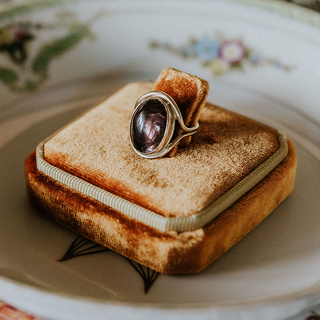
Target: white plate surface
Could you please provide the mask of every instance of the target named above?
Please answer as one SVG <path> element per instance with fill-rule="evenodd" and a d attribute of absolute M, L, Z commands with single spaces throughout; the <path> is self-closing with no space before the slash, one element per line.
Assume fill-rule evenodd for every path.
<path fill-rule="evenodd" d="M 41 24 L 42 28 L 29 28 L 33 37 L 24 48 L 27 58 L 22 67 L 12 60 L 10 55 L 2 50 L 0 66 L 15 71 L 19 78 L 13 85 L 8 82 L 0 82 L 0 93 L 4 98 L 0 105 L 0 298 L 32 313 L 52 319 L 163 319 L 224 319 L 243 316 L 247 319 L 278 319 L 287 317 L 315 302 L 320 296 L 320 105 L 320 29 L 312 24 L 255 7 L 231 1 L 175 1 L 171 2 L 135 1 L 135 5 L 125 1 L 81 1 L 34 9 L 14 17 L 15 21 L 33 21 Z M 155 79 L 162 68 L 170 66 L 207 78 L 211 87 L 209 101 L 264 122 L 284 131 L 296 146 L 299 161 L 294 192 L 266 220 L 218 260 L 197 275 L 172 276 L 160 275 L 145 295 L 142 279 L 126 259 L 110 251 L 76 258 L 63 262 L 58 262 L 76 237 L 74 233 L 47 220 L 28 206 L 25 188 L 24 161 L 40 141 L 84 111 L 130 81 Z M 78 26 L 86 26 L 88 31 L 85 37 L 49 59 L 41 64 L 47 73 L 42 81 L 31 65 L 45 46 L 69 35 Z M 246 48 L 247 56 L 235 67 L 212 56 L 210 62 L 202 63 L 211 53 L 205 43 L 212 43 L 218 40 L 239 44 L 232 49 Z M 193 49 L 191 39 L 198 43 L 197 56 L 186 58 L 181 53 Z M 25 80 L 35 83 L 38 90 L 30 92 L 24 89 Z M 255 51 L 259 58 L 254 65 L 248 56 Z M 0 28 L 10 25 L 8 18 L 2 18 Z"/>

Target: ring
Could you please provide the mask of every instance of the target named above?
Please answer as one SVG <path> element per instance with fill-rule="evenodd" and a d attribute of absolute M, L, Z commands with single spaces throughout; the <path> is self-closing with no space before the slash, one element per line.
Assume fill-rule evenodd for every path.
<path fill-rule="evenodd" d="M 166 93 L 159 91 L 151 91 L 138 99 L 135 105 L 135 109 L 130 122 L 130 142 L 135 152 L 142 157 L 149 159 L 160 158 L 170 151 L 180 140 L 195 133 L 199 127 L 198 123 L 193 127 L 189 128 L 185 126 L 184 121 L 179 108 L 175 101 Z M 175 128 L 176 120 L 179 123 L 183 131 L 178 137 L 171 141 Z"/>

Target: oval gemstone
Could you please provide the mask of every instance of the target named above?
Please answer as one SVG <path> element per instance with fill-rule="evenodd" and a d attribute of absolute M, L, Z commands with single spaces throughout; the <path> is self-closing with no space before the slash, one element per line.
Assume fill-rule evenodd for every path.
<path fill-rule="evenodd" d="M 167 117 L 166 109 L 162 102 L 157 99 L 149 99 L 140 107 L 138 112 L 135 115 L 132 121 L 132 140 L 135 147 L 139 151 L 143 153 L 150 153 L 154 151 L 159 145 L 163 139 L 166 127 Z"/>

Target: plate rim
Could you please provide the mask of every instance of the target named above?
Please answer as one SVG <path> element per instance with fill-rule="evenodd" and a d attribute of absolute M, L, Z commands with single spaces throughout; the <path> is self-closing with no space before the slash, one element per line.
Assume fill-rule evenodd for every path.
<path fill-rule="evenodd" d="M 29 283 L 24 283 L 18 280 L 17 280 L 0 275 L 0 283 L 6 283 L 19 289 L 26 290 L 34 292 L 39 295 L 45 294 L 50 296 L 54 296 L 60 299 L 90 304 L 97 304 L 105 307 L 128 308 L 142 309 L 149 308 L 156 310 L 167 310 L 180 309 L 184 310 L 195 309 L 204 309 L 216 311 L 228 308 L 246 308 L 260 306 L 271 306 L 271 305 L 287 303 L 304 299 L 315 298 L 320 298 L 320 280 L 310 286 L 310 287 L 288 293 L 275 295 L 271 297 L 241 300 L 223 301 L 218 302 L 176 303 L 162 302 L 158 303 L 150 302 L 122 302 L 77 295 L 64 292 L 39 286 Z"/>
<path fill-rule="evenodd" d="M 320 29 L 320 14 L 316 11 L 294 3 L 291 3 L 278 0 L 270 0 L 266 1 L 260 0 L 226 0 L 230 3 L 238 3 L 247 6 L 259 8 L 264 11 L 268 11 L 274 13 L 300 21 L 316 27 Z M 85 1 L 87 0 L 31 0 L 23 4 L 5 3 L 0 6 L 0 21 L 13 15 L 20 15 L 33 10 L 73 3 Z M 204 2 L 221 2 L 221 0 L 200 0 Z M 183 0 L 185 1 L 194 2 L 194 0 Z M 150 1 L 156 2 L 156 0 L 152 0 Z"/>

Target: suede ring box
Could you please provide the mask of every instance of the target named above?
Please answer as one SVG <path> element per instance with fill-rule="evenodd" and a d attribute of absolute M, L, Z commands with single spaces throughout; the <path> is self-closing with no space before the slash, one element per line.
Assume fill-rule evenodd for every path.
<path fill-rule="evenodd" d="M 166 273 L 192 273 L 199 272 L 223 254 L 269 215 L 291 192 L 293 188 L 297 161 L 294 146 L 283 134 L 270 127 L 238 114 L 206 102 L 208 87 L 206 81 L 172 69 L 164 69 L 155 83 L 147 82 L 130 83 L 103 102 L 90 110 L 39 144 L 37 148 L 25 161 L 28 196 L 31 205 L 49 218 L 85 237 L 159 272 Z M 200 126 L 196 134 L 185 139 L 165 157 L 150 160 L 142 158 L 133 151 L 129 139 L 129 124 L 136 100 L 145 93 L 153 90 L 165 91 L 173 97 L 181 110 L 186 125 L 192 126 L 199 121 Z"/>

